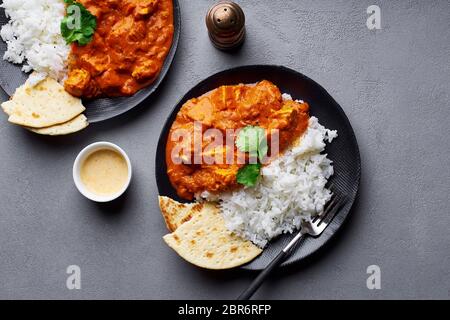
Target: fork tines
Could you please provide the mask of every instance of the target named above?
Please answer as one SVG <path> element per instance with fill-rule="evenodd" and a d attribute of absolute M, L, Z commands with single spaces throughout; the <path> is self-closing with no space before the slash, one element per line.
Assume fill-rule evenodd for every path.
<path fill-rule="evenodd" d="M 322 215 L 319 215 L 315 217 L 312 221 L 312 223 L 318 226 L 319 226 L 324 223 L 326 224 L 330 223 L 336 213 L 341 207 L 344 202 L 345 199 L 335 193 L 334 192 L 330 200 L 326 206 L 324 210 Z"/>

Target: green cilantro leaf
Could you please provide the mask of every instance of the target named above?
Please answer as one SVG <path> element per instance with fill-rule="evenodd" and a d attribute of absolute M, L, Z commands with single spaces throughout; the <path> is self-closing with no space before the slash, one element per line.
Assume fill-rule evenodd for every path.
<path fill-rule="evenodd" d="M 260 162 L 264 162 L 263 161 L 265 157 L 268 153 L 268 145 L 266 137 L 264 135 L 264 137 L 261 141 L 258 148 L 258 157 L 260 161 Z"/>
<path fill-rule="evenodd" d="M 261 164 L 249 164 L 239 169 L 237 176 L 237 182 L 246 186 L 250 187 L 254 187 L 260 175 Z"/>
<path fill-rule="evenodd" d="M 240 131 L 236 140 L 236 145 L 238 149 L 242 152 L 248 152 L 252 156 L 257 156 L 261 162 L 262 162 L 268 151 L 267 139 L 265 129 L 257 126 L 246 126 Z"/>
<path fill-rule="evenodd" d="M 66 11 L 66 15 L 63 19 L 61 23 L 61 34 L 68 44 L 76 42 L 81 46 L 86 45 L 92 41 L 95 31 L 97 27 L 97 21 L 95 16 L 85 8 L 82 4 L 77 2 L 73 0 L 64 0 L 67 5 Z M 79 9 L 74 10 L 73 6 L 75 6 Z M 76 12 L 80 14 L 77 18 Z"/>

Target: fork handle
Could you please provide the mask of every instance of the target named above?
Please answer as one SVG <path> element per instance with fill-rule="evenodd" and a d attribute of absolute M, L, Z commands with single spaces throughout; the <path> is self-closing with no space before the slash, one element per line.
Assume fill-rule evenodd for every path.
<path fill-rule="evenodd" d="M 287 256 L 289 256 L 294 246 L 299 243 L 304 236 L 301 230 L 298 233 L 288 244 L 271 262 L 258 276 L 251 284 L 238 298 L 238 300 L 249 300 L 262 284 L 267 277 L 284 261 Z"/>
<path fill-rule="evenodd" d="M 243 293 L 239 296 L 237 300 L 249 300 L 262 284 L 269 275 L 284 261 L 289 252 L 290 251 L 286 251 L 282 250 L 276 257 L 257 277 Z"/>

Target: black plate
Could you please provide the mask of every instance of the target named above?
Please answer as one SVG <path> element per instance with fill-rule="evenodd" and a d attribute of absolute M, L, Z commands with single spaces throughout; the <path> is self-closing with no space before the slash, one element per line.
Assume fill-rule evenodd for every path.
<path fill-rule="evenodd" d="M 185 202 L 177 196 L 168 179 L 165 161 L 165 148 L 170 128 L 181 106 L 188 100 L 201 95 L 222 85 L 229 85 L 241 83 L 255 83 L 263 79 L 270 80 L 280 88 L 281 92 L 291 94 L 294 99 L 302 99 L 310 104 L 310 114 L 317 117 L 322 125 L 330 129 L 338 130 L 339 137 L 328 146 L 326 151 L 334 164 L 335 175 L 329 180 L 334 184 L 336 193 L 347 195 L 348 201 L 321 236 L 317 238 L 306 237 L 295 251 L 282 266 L 286 266 L 303 259 L 315 252 L 331 239 L 342 225 L 348 214 L 356 197 L 360 180 L 361 165 L 358 144 L 352 128 L 343 110 L 324 88 L 312 80 L 300 73 L 282 66 L 260 65 L 238 67 L 217 73 L 198 84 L 187 93 L 176 106 L 167 120 L 160 137 L 156 155 L 156 178 L 160 195 L 171 197 L 181 202 Z M 260 256 L 242 268 L 252 270 L 262 270 L 275 257 L 290 240 L 294 235 L 283 235 L 272 241 Z"/>
<path fill-rule="evenodd" d="M 174 10 L 174 32 L 173 43 L 164 63 L 160 74 L 154 83 L 148 87 L 141 90 L 131 97 L 107 98 L 97 99 L 90 101 L 86 101 L 83 103 L 86 107 L 85 115 L 87 116 L 89 122 L 93 123 L 107 120 L 124 113 L 130 110 L 138 105 L 153 93 L 158 87 L 166 75 L 174 58 L 178 44 L 180 35 L 181 21 L 181 15 L 178 0 L 173 0 Z M 10 96 L 15 92 L 16 88 L 22 85 L 29 76 L 20 70 L 23 66 L 15 65 L 2 59 L 7 47 L 6 43 L 0 39 L 0 85 L 6 93 Z M 8 21 L 4 9 L 0 7 L 0 25 L 5 25 Z"/>

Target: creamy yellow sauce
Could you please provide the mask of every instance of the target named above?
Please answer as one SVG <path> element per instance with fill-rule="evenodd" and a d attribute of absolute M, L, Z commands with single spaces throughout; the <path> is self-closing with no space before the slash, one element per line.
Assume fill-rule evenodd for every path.
<path fill-rule="evenodd" d="M 80 174 L 81 180 L 88 190 L 98 195 L 105 196 L 113 195 L 121 191 L 127 182 L 128 178 L 128 168 L 127 163 L 123 156 L 117 152 L 112 150 L 105 150 L 96 151 L 87 157 L 81 167 Z"/>

